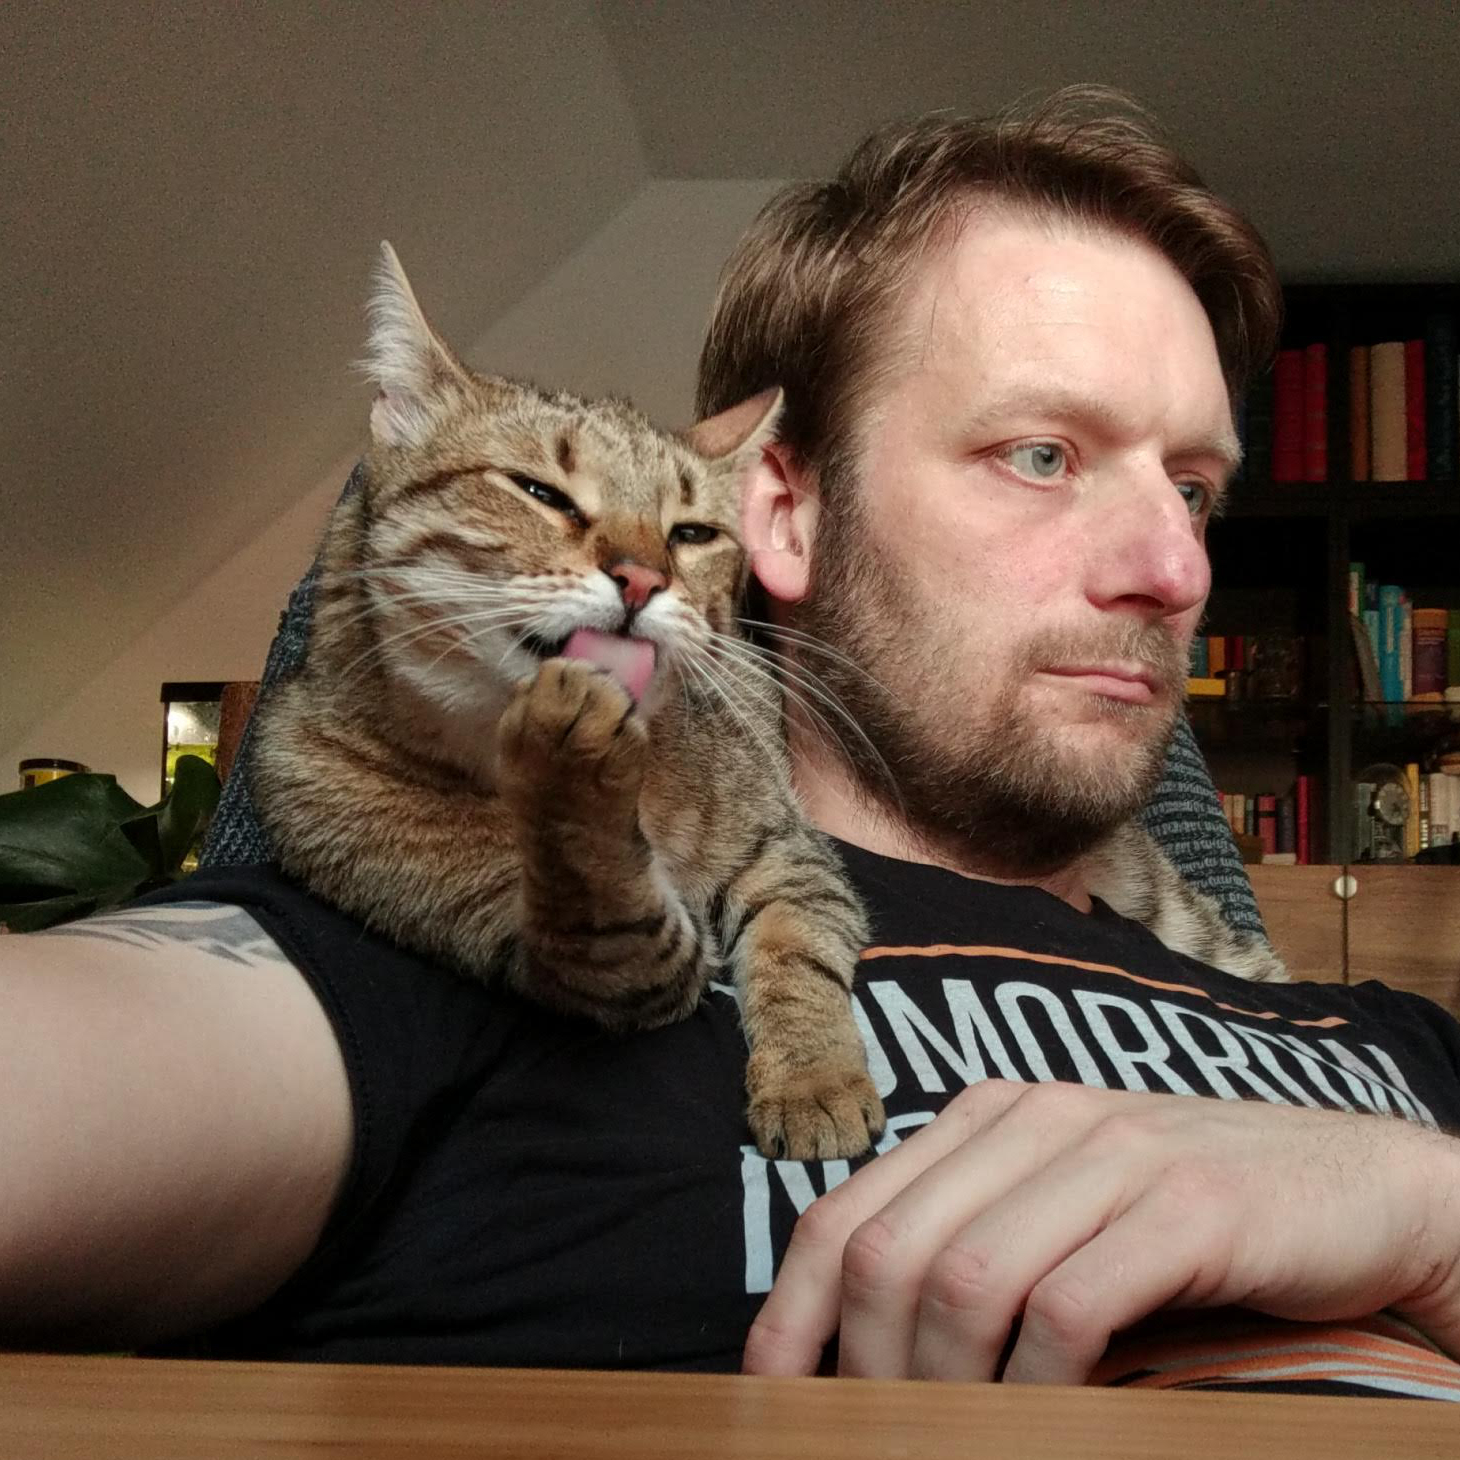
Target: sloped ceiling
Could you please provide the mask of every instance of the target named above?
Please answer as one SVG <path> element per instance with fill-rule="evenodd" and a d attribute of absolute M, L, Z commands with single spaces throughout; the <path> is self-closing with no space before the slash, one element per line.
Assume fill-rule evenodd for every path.
<path fill-rule="evenodd" d="M 667 5 L 604 0 L 596 11 L 625 81 L 652 172 L 679 178 L 816 176 L 828 170 L 863 133 L 889 118 L 943 107 L 986 114 L 1027 93 L 1093 80 L 1127 89 L 1155 111 L 1210 182 L 1259 221 L 1290 277 L 1415 277 L 1460 271 L 1460 4 L 1455 0 L 998 0 L 736 0 L 675 0 Z"/>
<path fill-rule="evenodd" d="M 1150 104 L 1213 183 L 1253 214 L 1291 278 L 1459 275 L 1460 7 L 1452 0 L 1090 0 L 1004 0 L 998 7 L 945 0 L 504 0 L 477 4 L 159 6 L 11 1 L 0 20 L 0 747 L 42 718 L 229 554 L 331 471 L 359 437 L 360 387 L 346 366 L 360 351 L 361 297 L 377 239 L 392 238 L 451 339 L 474 341 L 640 194 L 648 179 L 763 179 L 824 173 L 864 130 L 889 117 L 941 106 L 987 112 L 1025 92 L 1088 79 L 1124 86 Z"/>
<path fill-rule="evenodd" d="M 153 5 L 80 2 L 0 6 L 0 488 L 0 747 L 9 744 L 336 464 L 360 433 L 360 387 L 348 364 L 361 353 L 363 296 L 379 238 L 390 237 L 418 279 L 431 281 L 432 314 L 454 338 L 469 340 L 634 196 L 646 175 L 631 112 L 591 16 L 575 0 L 473 5 L 347 4 Z"/>

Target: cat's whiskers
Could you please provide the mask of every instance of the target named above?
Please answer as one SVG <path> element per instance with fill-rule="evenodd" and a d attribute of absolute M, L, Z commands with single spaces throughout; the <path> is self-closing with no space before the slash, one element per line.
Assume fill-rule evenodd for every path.
<path fill-rule="evenodd" d="M 893 698 L 891 691 L 861 665 L 842 652 L 833 648 L 823 640 L 804 631 L 742 616 L 736 621 L 746 628 L 785 641 L 795 648 L 805 649 L 841 666 Z M 737 641 L 784 658 L 780 651 L 751 639 Z"/>
<path fill-rule="evenodd" d="M 774 725 L 775 706 L 771 706 L 772 716 L 758 716 L 739 703 L 713 671 L 714 661 L 704 647 L 685 642 L 680 647 L 679 663 L 703 690 L 710 704 L 718 701 L 747 736 L 771 762 L 784 759 L 784 747 L 778 735 L 765 729 L 767 723 Z"/>
<path fill-rule="evenodd" d="M 862 728 L 838 698 L 815 673 L 799 662 L 766 646 L 709 630 L 715 648 L 723 654 L 727 668 L 732 664 L 748 674 L 769 677 L 778 683 L 783 694 L 823 736 L 828 744 L 835 749 L 846 749 L 846 742 L 838 725 L 846 726 L 885 782 L 888 792 L 900 802 L 896 779 L 885 760 Z M 825 707 L 836 718 L 834 723 L 813 701 Z"/>
<path fill-rule="evenodd" d="M 409 647 L 410 643 L 445 629 L 473 624 L 485 629 L 495 627 L 514 628 L 518 623 L 529 622 L 534 615 L 520 606 L 501 606 L 485 610 L 477 609 L 465 613 L 431 618 L 411 624 L 406 628 L 378 640 L 348 663 L 340 672 L 342 683 L 348 683 L 357 670 L 363 674 L 373 658 L 384 659 L 391 646 Z"/>

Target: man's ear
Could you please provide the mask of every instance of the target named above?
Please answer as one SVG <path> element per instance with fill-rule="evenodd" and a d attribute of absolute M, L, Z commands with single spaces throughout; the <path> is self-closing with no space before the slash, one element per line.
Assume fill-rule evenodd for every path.
<path fill-rule="evenodd" d="M 742 530 L 752 572 L 773 599 L 795 604 L 805 597 L 810 584 L 810 562 L 819 513 L 819 500 L 813 491 L 814 484 L 786 446 L 774 441 L 763 447 L 758 461 L 749 468 L 742 491 Z"/>

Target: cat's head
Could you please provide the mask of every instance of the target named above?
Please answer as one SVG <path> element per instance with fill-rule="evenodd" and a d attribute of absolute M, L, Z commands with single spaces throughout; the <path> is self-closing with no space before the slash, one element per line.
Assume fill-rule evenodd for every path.
<path fill-rule="evenodd" d="M 781 393 L 771 391 L 678 435 L 660 431 L 624 402 L 545 393 L 520 382 L 480 375 L 466 366 L 427 322 L 394 251 L 386 243 L 376 278 L 366 370 L 379 389 L 371 411 L 363 542 L 354 556 L 368 594 L 380 667 L 443 710 L 467 713 L 500 705 L 505 688 L 535 676 L 543 659 L 559 653 L 591 660 L 615 675 L 650 715 L 669 692 L 693 691 L 723 660 L 747 576 L 739 515 L 743 478 L 775 430 Z"/>

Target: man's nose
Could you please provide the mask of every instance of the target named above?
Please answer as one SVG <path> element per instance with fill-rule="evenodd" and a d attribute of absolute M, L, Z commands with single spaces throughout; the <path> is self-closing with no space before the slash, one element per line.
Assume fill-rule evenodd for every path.
<path fill-rule="evenodd" d="M 613 564 L 606 571 L 618 586 L 625 605 L 635 611 L 642 609 L 653 595 L 667 587 L 667 579 L 662 572 L 637 562 L 625 559 Z"/>
<path fill-rule="evenodd" d="M 1090 596 L 1102 608 L 1126 608 L 1151 618 L 1176 616 L 1203 604 L 1210 588 L 1210 565 L 1198 522 L 1176 485 L 1161 470 L 1126 480 L 1102 505 L 1091 531 L 1095 551 L 1090 580 Z"/>

